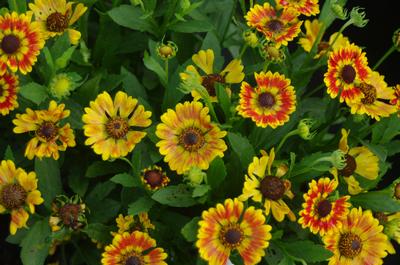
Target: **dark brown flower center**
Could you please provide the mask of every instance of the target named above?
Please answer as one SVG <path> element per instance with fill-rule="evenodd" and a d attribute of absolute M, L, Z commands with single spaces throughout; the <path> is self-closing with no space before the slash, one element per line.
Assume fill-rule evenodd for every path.
<path fill-rule="evenodd" d="M 210 96 L 216 96 L 216 92 L 215 85 L 216 82 L 221 83 L 225 83 L 225 81 L 224 77 L 218 74 L 210 74 L 202 77 L 202 86 L 204 86 L 208 92 Z"/>
<path fill-rule="evenodd" d="M 258 101 L 260 106 L 264 108 L 270 108 L 275 105 L 275 99 L 273 95 L 271 93 L 267 92 L 262 92 L 258 97 Z"/>
<path fill-rule="evenodd" d="M 48 31 L 55 32 L 64 32 L 64 30 L 68 28 L 69 21 L 69 17 L 68 14 L 66 14 L 64 15 L 58 12 L 55 12 L 51 14 L 47 17 L 46 24 Z"/>
<path fill-rule="evenodd" d="M 328 200 L 325 199 L 325 200 L 320 201 L 317 206 L 317 210 L 318 216 L 322 218 L 328 216 L 332 209 L 332 203 Z"/>
<path fill-rule="evenodd" d="M 378 219 L 379 223 L 382 225 L 386 224 L 388 221 L 388 216 L 382 212 L 376 212 L 372 215 L 377 219 Z"/>
<path fill-rule="evenodd" d="M 160 187 L 163 181 L 163 174 L 161 171 L 157 170 L 148 170 L 150 171 L 146 171 L 144 175 L 144 178 L 149 185 L 153 188 Z"/>
<path fill-rule="evenodd" d="M 65 226 L 70 227 L 76 230 L 79 226 L 79 217 L 81 210 L 81 206 L 78 204 L 66 204 L 60 208 L 59 211 L 59 215 Z"/>
<path fill-rule="evenodd" d="M 356 169 L 356 163 L 355 158 L 348 154 L 345 155 L 346 161 L 346 165 L 343 169 L 339 171 L 340 175 L 345 176 L 343 177 L 348 177 L 352 175 Z"/>
<path fill-rule="evenodd" d="M 115 139 L 119 139 L 125 137 L 129 130 L 129 126 L 127 121 L 124 119 L 120 117 L 116 117 L 116 118 L 110 118 L 106 124 L 106 131 L 110 137 L 114 138 Z"/>
<path fill-rule="evenodd" d="M 397 183 L 394 189 L 394 195 L 396 199 L 400 200 L 400 183 Z"/>
<path fill-rule="evenodd" d="M 370 104 L 374 103 L 377 98 L 377 91 L 375 87 L 371 85 L 364 83 L 362 83 L 359 87 L 361 91 L 364 95 L 364 98 L 360 99 L 363 104 Z"/>
<path fill-rule="evenodd" d="M 238 224 L 230 224 L 224 227 L 223 227 L 219 235 L 220 240 L 224 246 L 232 249 L 240 245 L 244 238 L 244 235 L 242 230 Z"/>
<path fill-rule="evenodd" d="M 346 65 L 342 68 L 341 75 L 343 81 L 348 84 L 354 83 L 353 82 L 356 76 L 356 72 L 352 65 Z"/>
<path fill-rule="evenodd" d="M 1 191 L 0 196 L 0 202 L 7 210 L 17 209 L 24 205 L 25 201 L 27 197 L 27 193 L 24 189 L 20 184 L 6 184 Z"/>
<path fill-rule="evenodd" d="M 279 178 L 275 176 L 265 176 L 261 182 L 260 185 L 260 190 L 263 196 L 267 198 L 275 201 L 281 199 L 283 196 L 285 192 L 285 186 L 283 181 Z"/>
<path fill-rule="evenodd" d="M 319 54 L 320 52 L 328 50 L 330 46 L 329 42 L 323 41 L 322 41 L 318 44 L 317 49 Z"/>
<path fill-rule="evenodd" d="M 240 230 L 236 229 L 228 229 L 230 230 L 226 231 L 224 237 L 226 242 L 232 245 L 235 245 L 239 243 L 242 239 L 242 232 Z"/>
<path fill-rule="evenodd" d="M 12 54 L 16 52 L 20 47 L 20 43 L 21 45 L 19 38 L 14 35 L 8 35 L 4 36 L 1 42 L 1 48 L 5 54 Z"/>
<path fill-rule="evenodd" d="M 126 258 L 125 265 L 142 265 L 142 262 L 140 258 L 136 256 L 130 256 L 130 258 L 129 256 L 127 260 Z"/>
<path fill-rule="evenodd" d="M 179 139 L 179 143 L 187 150 L 191 152 L 199 150 L 205 143 L 205 139 L 202 133 L 199 129 L 195 128 L 188 128 L 180 135 Z"/>
<path fill-rule="evenodd" d="M 362 248 L 362 243 L 360 237 L 352 233 L 344 233 L 346 234 L 342 234 L 339 240 L 339 251 L 341 255 L 346 257 L 347 258 L 353 258 L 355 257 L 361 252 Z"/>
<path fill-rule="evenodd" d="M 48 142 L 54 139 L 58 134 L 58 128 L 53 122 L 45 121 L 40 126 L 36 131 L 36 135 L 44 139 Z"/>
<path fill-rule="evenodd" d="M 283 29 L 284 25 L 280 20 L 274 19 L 269 21 L 266 24 L 266 28 L 274 33 L 278 33 L 279 32 Z"/>

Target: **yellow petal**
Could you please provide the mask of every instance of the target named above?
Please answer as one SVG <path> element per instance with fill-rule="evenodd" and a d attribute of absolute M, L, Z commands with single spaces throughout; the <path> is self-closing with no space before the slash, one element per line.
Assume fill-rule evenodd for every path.
<path fill-rule="evenodd" d="M 245 75 L 244 75 L 243 70 L 244 66 L 241 64 L 241 60 L 235 59 L 230 62 L 220 74 L 221 75 L 225 77 L 225 82 L 228 83 L 232 84 L 233 83 L 239 83 L 242 81 L 243 81 Z"/>
<path fill-rule="evenodd" d="M 199 51 L 198 53 L 192 56 L 192 59 L 194 63 L 208 75 L 213 73 L 214 51 L 210 49 L 209 49 L 205 51 L 203 50 Z"/>
<path fill-rule="evenodd" d="M 78 44 L 81 37 L 81 33 L 78 31 L 74 29 L 68 29 L 68 33 L 70 41 L 70 42 L 72 45 L 76 45 Z"/>
<path fill-rule="evenodd" d="M 79 3 L 75 8 L 74 12 L 70 19 L 69 24 L 70 25 L 74 24 L 86 11 L 87 9 L 88 8 L 81 3 Z"/>

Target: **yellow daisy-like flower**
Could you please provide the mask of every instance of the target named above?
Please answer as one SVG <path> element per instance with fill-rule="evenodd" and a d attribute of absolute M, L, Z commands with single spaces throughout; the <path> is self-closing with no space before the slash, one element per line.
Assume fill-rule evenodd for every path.
<path fill-rule="evenodd" d="M 31 22 L 32 12 L 28 12 L 24 14 L 18 14 L 15 12 L 7 13 L 3 16 L 0 16 L 0 75 L 4 74 L 8 68 L 13 72 L 19 71 L 24 75 L 32 71 L 32 67 L 35 63 L 39 54 L 45 43 L 39 25 L 35 22 Z"/>
<path fill-rule="evenodd" d="M 252 7 L 245 17 L 248 26 L 256 29 L 264 34 L 266 39 L 276 44 L 278 49 L 280 45 L 288 46 L 288 41 L 292 40 L 299 34 L 302 21 L 297 20 L 299 13 L 293 8 L 289 8 L 281 10 L 277 10 L 267 2 L 262 6 L 257 4 Z"/>
<path fill-rule="evenodd" d="M 303 48 L 306 52 L 310 52 L 313 46 L 316 41 L 322 26 L 322 23 L 317 20 L 319 19 L 314 19 L 312 22 L 308 20 L 304 23 L 306 31 L 305 37 L 299 38 L 298 42 Z M 329 41 L 322 41 L 318 43 L 317 48 L 317 53 L 314 57 L 315 59 L 319 58 L 327 53 L 330 54 L 330 50 L 335 50 L 343 46 L 350 45 L 348 38 L 343 36 L 341 33 L 334 33 L 330 36 Z"/>
<path fill-rule="evenodd" d="M 11 74 L 6 72 L 5 74 L 0 76 L 0 114 L 4 116 L 5 115 L 10 114 L 8 113 L 18 107 L 17 96 L 18 91 L 19 89 L 18 85 L 19 81 L 17 75 Z"/>
<path fill-rule="evenodd" d="M 386 256 L 388 253 L 394 253 L 394 250 L 387 237 L 383 232 L 383 226 L 379 225 L 379 221 L 373 217 L 371 211 L 362 211 L 361 207 L 360 209 L 353 208 L 351 211 L 343 221 L 341 227 L 336 227 L 322 238 L 326 248 L 333 252 L 333 256 L 329 259 L 329 265 L 379 265 L 383 263 L 382 258 Z"/>
<path fill-rule="evenodd" d="M 302 205 L 303 209 L 299 212 L 300 218 L 298 222 L 302 225 L 303 228 L 309 227 L 311 232 L 315 234 L 319 233 L 322 236 L 337 226 L 341 226 L 341 220 L 349 213 L 348 208 L 352 205 L 346 201 L 350 200 L 350 196 L 345 196 L 341 197 L 336 200 L 331 200 L 328 198 L 336 189 L 339 183 L 335 180 L 332 180 L 328 178 L 321 178 L 317 181 L 313 180 L 309 183 L 309 189 L 307 193 L 303 195 L 305 201 Z"/>
<path fill-rule="evenodd" d="M 289 120 L 289 115 L 295 111 L 296 107 L 296 97 L 294 89 L 290 84 L 290 80 L 286 78 L 278 73 L 267 72 L 267 73 L 262 72 L 260 73 L 255 73 L 255 79 L 258 87 L 253 88 L 246 82 L 242 82 L 240 93 L 239 104 L 236 109 L 240 115 L 246 118 L 250 118 L 255 122 L 257 126 L 264 128 L 268 126 L 275 128 L 282 125 Z"/>
<path fill-rule="evenodd" d="M 287 168 L 278 167 L 275 173 L 272 170 L 272 164 L 275 158 L 275 154 L 274 149 L 271 149 L 270 154 L 264 153 L 261 158 L 255 157 L 254 156 L 253 161 L 248 168 L 248 173 L 245 178 L 242 194 L 239 198 L 241 201 L 245 201 L 251 198 L 254 202 L 264 203 L 265 213 L 267 216 L 272 212 L 273 217 L 279 222 L 283 221 L 286 214 L 289 218 L 293 222 L 296 218 L 294 214 L 283 200 L 284 195 L 291 199 L 295 196 L 294 195 L 291 190 L 291 185 L 290 181 L 282 178 L 282 176 L 286 174 Z"/>
<path fill-rule="evenodd" d="M 328 61 L 328 69 L 324 76 L 324 81 L 327 87 L 327 91 L 331 98 L 336 98 L 340 93 L 340 102 L 347 101 L 345 102 L 355 101 L 361 99 L 362 93 L 359 85 L 367 79 L 371 71 L 368 65 L 367 59 L 364 52 L 357 46 L 353 44 L 350 44 L 339 48 L 331 52 Z"/>
<path fill-rule="evenodd" d="M 182 174 L 186 171 L 195 166 L 203 170 L 208 169 L 210 163 L 216 156 L 223 157 L 223 153 L 228 148 L 222 138 L 227 135 L 226 131 L 221 131 L 215 124 L 211 123 L 208 108 L 203 106 L 201 102 L 195 101 L 176 104 L 175 110 L 169 109 L 161 117 L 161 123 L 157 125 L 156 132 L 157 137 L 161 139 L 157 144 L 160 153 L 165 156 L 163 161 L 168 162 L 171 170 L 175 170 L 178 174 Z"/>
<path fill-rule="evenodd" d="M 285 8 L 285 9 L 290 7 L 295 9 L 296 10 L 301 14 L 305 15 L 306 16 L 311 16 L 319 14 L 320 11 L 319 8 L 318 0 L 277 0 L 277 6 Z"/>
<path fill-rule="evenodd" d="M 147 234 L 139 231 L 135 231 L 131 233 L 125 232 L 121 234 L 116 234 L 113 239 L 112 244 L 105 247 L 105 251 L 103 252 L 101 261 L 102 265 L 126 265 L 130 264 L 141 265 L 168 265 L 164 260 L 168 257 L 162 248 L 156 247 L 156 241 Z"/>
<path fill-rule="evenodd" d="M 241 60 L 235 59 L 230 62 L 220 73 L 214 73 L 214 52 L 210 49 L 205 50 L 201 50 L 196 54 L 192 55 L 192 60 L 195 65 L 187 65 L 186 71 L 190 72 L 195 74 L 203 87 L 205 87 L 213 102 L 217 101 L 215 85 L 216 82 L 229 85 L 232 84 L 239 83 L 243 80 L 245 75 L 243 71 L 244 67 L 241 62 Z M 197 100 L 201 98 L 200 94 L 196 91 L 192 91 L 193 100 Z M 188 74 L 184 72 L 180 74 L 181 79 L 184 80 L 188 78 Z M 203 72 L 201 75 L 198 71 L 195 66 L 196 66 Z M 228 89 L 228 94 L 230 91 Z"/>
<path fill-rule="evenodd" d="M 356 178 L 361 177 L 371 180 L 375 180 L 378 176 L 379 170 L 379 160 L 377 156 L 373 153 L 365 146 L 349 148 L 347 140 L 349 132 L 344 129 L 341 130 L 342 135 L 341 139 L 339 143 L 339 149 L 347 155 L 345 155 L 346 161 L 346 166 L 342 169 L 338 171 L 335 167 L 331 171 L 336 179 L 337 175 L 343 176 L 348 185 L 348 190 L 351 195 L 359 194 L 362 190 Z"/>
<path fill-rule="evenodd" d="M 396 107 L 398 112 L 399 110 L 400 112 L 400 86 L 398 83 L 393 89 L 394 98 L 390 100 L 390 103 Z M 400 113 L 397 114 L 400 116 Z"/>
<path fill-rule="evenodd" d="M 396 107 L 392 105 L 385 102 L 386 101 L 392 100 L 396 97 L 393 92 L 393 89 L 389 88 L 384 80 L 384 77 L 377 72 L 373 71 L 365 81 L 359 85 L 359 89 L 361 90 L 362 96 L 360 100 L 355 101 L 347 103 L 351 109 L 351 114 L 366 114 L 371 117 L 379 121 L 381 117 L 387 117 L 396 112 L 397 111 Z"/>
<path fill-rule="evenodd" d="M 264 250 L 269 246 L 271 226 L 267 224 L 261 210 L 256 210 L 253 206 L 245 209 L 243 203 L 236 199 L 226 199 L 224 204 L 217 204 L 215 208 L 212 208 L 202 213 L 202 219 L 199 223 L 199 227 L 196 245 L 199 250 L 200 256 L 211 265 L 226 265 L 229 257 L 233 250 L 237 250 L 242 258 L 245 265 L 254 265 L 258 263 L 265 254 Z"/>
<path fill-rule="evenodd" d="M 85 107 L 85 114 L 82 116 L 84 133 L 88 138 L 85 142 L 86 145 L 90 145 L 96 154 L 102 155 L 102 159 L 106 160 L 110 158 L 117 158 L 125 156 L 134 149 L 135 145 L 141 141 L 145 136 L 146 132 L 133 130 L 139 127 L 146 127 L 150 126 L 151 122 L 150 118 L 152 113 L 149 111 L 145 111 L 144 107 L 138 103 L 138 100 L 129 96 L 124 92 L 118 91 L 113 101 L 110 95 L 106 92 L 101 93 L 95 100 L 90 102 L 90 107 Z"/>
<path fill-rule="evenodd" d="M 64 110 L 65 105 L 61 104 L 57 105 L 56 101 L 51 101 L 48 110 L 32 110 L 28 107 L 25 114 L 17 114 L 13 122 L 16 127 L 13 130 L 14 133 L 20 133 L 33 132 L 34 136 L 27 144 L 25 152 L 25 156 L 29 159 L 33 159 L 35 155 L 37 158 L 47 157 L 53 157 L 56 161 L 59 157 L 59 151 L 65 151 L 67 147 L 72 147 L 76 146 L 75 137 L 69 123 L 67 123 L 61 127 L 60 122 L 71 114 L 69 110 Z"/>
<path fill-rule="evenodd" d="M 29 3 L 29 8 L 33 11 L 35 16 L 35 20 L 39 23 L 41 29 L 44 35 L 45 39 L 59 35 L 61 35 L 67 30 L 71 44 L 76 45 L 79 41 L 81 36 L 80 32 L 74 29 L 70 28 L 86 11 L 88 9 L 81 3 L 77 4 L 73 12 L 72 8 L 73 2 L 68 2 L 65 0 L 35 0 L 34 3 Z"/>
<path fill-rule="evenodd" d="M 10 160 L 3 160 L 0 164 L 0 214 L 9 213 L 11 214 L 11 220 L 9 229 L 11 234 L 14 235 L 19 228 L 26 227 L 27 220 L 29 219 L 28 209 L 31 214 L 35 214 L 35 205 L 39 205 L 43 203 L 40 191 L 37 190 L 37 181 L 36 174 L 33 172 L 26 173 L 24 169 L 20 168 L 16 168 L 14 162 Z"/>
<path fill-rule="evenodd" d="M 155 227 L 151 222 L 146 212 L 142 212 L 135 216 L 130 215 L 124 216 L 121 213 L 116 219 L 117 226 L 118 228 L 118 232 L 112 232 L 110 233 L 114 236 L 117 234 L 121 234 L 125 232 L 141 231 L 147 233 L 149 229 L 155 229 Z"/>
<path fill-rule="evenodd" d="M 167 186 L 170 181 L 165 172 L 163 172 L 162 168 L 158 166 L 154 165 L 143 170 L 141 178 L 142 182 L 148 190 L 155 191 L 163 187 Z"/>

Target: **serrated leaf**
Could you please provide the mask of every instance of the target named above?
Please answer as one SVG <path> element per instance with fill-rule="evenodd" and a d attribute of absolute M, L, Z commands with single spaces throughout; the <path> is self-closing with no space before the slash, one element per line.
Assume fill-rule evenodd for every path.
<path fill-rule="evenodd" d="M 27 84 L 20 87 L 19 93 L 25 98 L 33 102 L 38 105 L 44 101 L 48 96 L 46 87 L 41 85 L 34 82 L 32 82 Z"/>
<path fill-rule="evenodd" d="M 143 212 L 147 212 L 151 209 L 155 202 L 150 198 L 148 197 L 141 197 L 141 198 L 130 204 L 129 203 L 128 210 L 128 214 L 133 216 L 138 215 L 138 214 Z"/>
<path fill-rule="evenodd" d="M 227 174 L 226 168 L 224 162 L 221 157 L 216 157 L 211 163 L 209 168 L 207 172 L 207 181 L 208 183 L 213 189 L 217 187 L 222 183 L 225 178 Z"/>
<path fill-rule="evenodd" d="M 42 220 L 38 221 L 31 227 L 26 235 L 26 237 L 22 240 L 21 245 L 22 249 L 21 250 L 21 260 L 24 265 L 43 265 L 48 254 L 49 249 L 51 244 L 51 240 L 50 237 L 51 233 L 47 218 Z"/>
<path fill-rule="evenodd" d="M 201 218 L 199 217 L 194 217 L 192 220 L 185 224 L 183 228 L 181 229 L 181 233 L 188 242 L 193 242 L 197 240 L 197 232 L 199 228 L 198 222 L 199 222 Z"/>
<path fill-rule="evenodd" d="M 168 186 L 159 190 L 152 195 L 152 199 L 162 204 L 171 206 L 176 207 L 188 207 L 197 204 L 196 200 L 192 198 L 192 192 L 190 188 L 186 185 L 181 184 L 177 186 Z"/>
<path fill-rule="evenodd" d="M 38 179 L 38 191 L 39 189 L 44 200 L 44 204 L 49 210 L 53 200 L 57 195 L 62 194 L 62 186 L 58 161 L 54 160 L 51 158 L 41 158 L 43 159 L 36 158 L 34 163 L 35 171 L 37 175 Z"/>

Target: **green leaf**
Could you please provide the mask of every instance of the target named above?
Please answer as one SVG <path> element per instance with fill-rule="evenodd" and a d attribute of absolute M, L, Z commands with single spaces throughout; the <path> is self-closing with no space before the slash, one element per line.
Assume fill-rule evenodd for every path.
<path fill-rule="evenodd" d="M 157 35 L 156 30 L 152 23 L 149 19 L 144 19 L 142 18 L 144 14 L 140 8 L 130 5 L 121 5 L 108 11 L 108 15 L 112 18 L 113 21 L 120 25 L 134 30 L 145 31 L 154 34 L 152 35 Z"/>
<path fill-rule="evenodd" d="M 231 110 L 230 112 L 231 105 L 231 101 L 226 91 L 226 89 L 222 84 L 218 83 L 216 85 L 216 92 L 218 100 L 218 102 L 220 105 L 225 115 L 225 120 L 229 120 L 229 119 L 231 116 Z"/>
<path fill-rule="evenodd" d="M 128 214 L 134 216 L 144 212 L 149 212 L 155 202 L 150 198 L 146 196 L 143 196 L 134 202 L 128 205 Z"/>
<path fill-rule="evenodd" d="M 5 151 L 4 155 L 4 159 L 6 160 L 10 160 L 15 161 L 15 158 L 12 150 L 10 146 L 8 145 Z"/>
<path fill-rule="evenodd" d="M 199 217 L 194 217 L 192 220 L 185 224 L 183 228 L 181 229 L 181 233 L 188 242 L 193 242 L 197 240 L 197 234 L 199 227 L 198 222 L 202 219 Z"/>
<path fill-rule="evenodd" d="M 250 163 L 255 155 L 255 152 L 253 147 L 250 143 L 248 139 L 240 135 L 235 133 L 229 132 L 228 135 L 228 139 L 233 150 L 239 157 L 243 168 L 247 168 Z"/>
<path fill-rule="evenodd" d="M 380 212 L 396 212 L 400 211 L 400 203 L 392 198 L 392 194 L 390 194 L 390 190 L 383 190 L 379 191 L 370 191 L 367 193 L 362 193 L 357 195 L 351 196 L 351 203 L 356 207 L 360 206 L 365 209 L 369 209 L 373 211 Z"/>
<path fill-rule="evenodd" d="M 99 223 L 92 223 L 87 225 L 83 230 L 82 228 L 82 232 L 86 233 L 90 238 L 99 242 L 105 244 L 111 241 L 112 238 L 110 233 L 112 230 L 112 228 L 103 224 Z"/>
<path fill-rule="evenodd" d="M 110 193 L 116 186 L 115 184 L 109 181 L 105 181 L 107 182 L 100 183 L 96 185 L 88 195 L 85 200 L 87 203 L 96 204 L 103 199 L 109 195 Z"/>
<path fill-rule="evenodd" d="M 117 174 L 109 180 L 115 183 L 120 184 L 125 187 L 137 187 L 141 185 L 141 183 L 138 179 L 131 175 L 127 173 L 120 173 L 122 174 Z"/>
<path fill-rule="evenodd" d="M 99 85 L 102 77 L 102 73 L 98 73 L 92 78 L 87 81 L 80 87 L 76 90 L 74 97 L 74 99 L 78 102 L 83 106 L 87 106 L 89 102 L 90 101 L 95 99 L 98 95 L 99 89 Z"/>
<path fill-rule="evenodd" d="M 214 189 L 218 187 L 223 181 L 225 178 L 227 174 L 226 168 L 224 162 L 221 157 L 216 157 L 211 163 L 209 168 L 207 172 L 207 183 Z"/>
<path fill-rule="evenodd" d="M 38 105 L 44 101 L 48 96 L 46 87 L 33 82 L 27 84 L 20 87 L 19 93 L 25 98 L 33 102 Z"/>
<path fill-rule="evenodd" d="M 51 240 L 50 237 L 51 233 L 47 218 L 36 222 L 29 230 L 27 234 L 21 243 L 21 260 L 24 265 L 43 265 L 48 254 L 49 249 L 51 244 Z"/>
<path fill-rule="evenodd" d="M 78 46 L 71 46 L 73 47 L 69 47 L 60 57 L 56 59 L 55 64 L 56 70 L 64 69 L 66 67 L 70 60 L 73 53 L 77 47 Z"/>
<path fill-rule="evenodd" d="M 283 241 L 275 242 L 282 248 L 290 255 L 299 259 L 301 259 L 307 262 L 321 262 L 326 260 L 331 257 L 333 253 L 325 248 L 324 246 L 316 244 L 312 241 L 302 240 L 303 241 L 289 242 L 281 242 Z"/>
<path fill-rule="evenodd" d="M 152 199 L 162 204 L 175 207 L 188 207 L 197 204 L 196 200 L 192 198 L 192 191 L 187 185 L 181 184 L 177 186 L 168 186 L 164 188 L 159 190 L 152 195 Z"/>
<path fill-rule="evenodd" d="M 160 81 L 164 87 L 167 87 L 167 75 L 165 71 L 161 65 L 146 51 L 145 50 L 143 61 L 145 66 L 150 70 L 157 74 L 158 78 L 159 76 Z"/>
<path fill-rule="evenodd" d="M 37 175 L 38 179 L 38 191 L 39 189 L 44 200 L 44 205 L 49 209 L 51 208 L 51 204 L 56 195 L 62 194 L 62 186 L 59 167 L 58 161 L 54 160 L 51 158 L 41 158 L 43 159 L 36 158 L 34 163 L 35 171 Z"/>
<path fill-rule="evenodd" d="M 27 10 L 27 1 L 25 0 L 8 0 L 8 4 L 9 8 L 10 11 L 14 11 L 20 14 L 23 13 L 25 13 Z"/>
<path fill-rule="evenodd" d="M 126 171 L 128 169 L 125 165 L 120 163 L 120 161 L 109 162 L 107 161 L 96 161 L 89 165 L 89 166 L 86 171 L 85 176 L 85 177 L 92 178 L 105 175 L 114 174 L 118 173 L 122 171 Z"/>
<path fill-rule="evenodd" d="M 106 198 L 107 199 L 103 199 L 96 201 L 90 201 L 90 203 L 88 203 L 88 207 L 90 211 L 90 213 L 88 217 L 88 222 L 91 223 L 105 223 L 115 218 L 117 215 L 121 206 L 120 202 L 115 200 Z"/>
<path fill-rule="evenodd" d="M 213 25 L 207 21 L 189 20 L 191 21 L 180 21 L 174 24 L 169 26 L 169 30 L 177 32 L 187 33 L 200 32 L 206 32 L 210 31 L 214 29 Z"/>
<path fill-rule="evenodd" d="M 70 117 L 69 115 L 66 119 L 66 121 L 70 123 L 72 129 L 82 129 L 83 127 L 82 117 L 83 113 L 83 107 L 79 104 L 73 100 L 68 98 L 63 101 L 65 103 L 66 107 L 66 109 L 70 110 Z"/>
<path fill-rule="evenodd" d="M 144 88 L 135 75 L 125 68 L 123 66 L 121 69 L 121 73 L 124 77 L 122 81 L 123 83 L 123 87 L 126 93 L 131 96 L 136 97 L 141 97 L 147 100 L 148 98 L 145 88 Z"/>
<path fill-rule="evenodd" d="M 204 196 L 211 188 L 209 185 L 197 185 L 194 189 L 192 193 L 192 196 L 193 198 L 198 197 Z"/>

